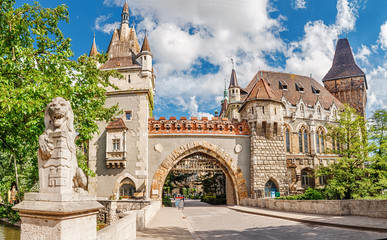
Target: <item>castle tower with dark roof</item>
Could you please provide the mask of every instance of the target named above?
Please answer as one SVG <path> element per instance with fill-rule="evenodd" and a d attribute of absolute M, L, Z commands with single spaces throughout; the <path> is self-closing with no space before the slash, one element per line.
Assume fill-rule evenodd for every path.
<path fill-rule="evenodd" d="M 338 40 L 334 57 L 332 67 L 324 77 L 323 81 L 325 88 L 343 103 L 346 103 L 350 106 L 356 109 L 359 114 L 365 115 L 365 111 L 367 100 L 367 84 L 366 77 L 363 71 L 359 68 L 355 62 L 348 39 L 344 38 Z"/>

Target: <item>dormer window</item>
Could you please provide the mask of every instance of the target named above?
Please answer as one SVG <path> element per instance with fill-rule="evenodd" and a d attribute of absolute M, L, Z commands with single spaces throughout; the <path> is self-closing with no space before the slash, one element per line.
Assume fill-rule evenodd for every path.
<path fill-rule="evenodd" d="M 304 87 L 300 84 L 296 82 L 295 85 L 297 91 L 303 92 L 304 91 Z"/>
<path fill-rule="evenodd" d="M 288 88 L 287 89 L 287 84 L 284 82 L 280 80 L 279 81 L 279 89 L 287 90 Z"/>
<path fill-rule="evenodd" d="M 320 90 L 312 85 L 311 88 L 312 88 L 312 92 L 315 94 L 320 94 Z"/>

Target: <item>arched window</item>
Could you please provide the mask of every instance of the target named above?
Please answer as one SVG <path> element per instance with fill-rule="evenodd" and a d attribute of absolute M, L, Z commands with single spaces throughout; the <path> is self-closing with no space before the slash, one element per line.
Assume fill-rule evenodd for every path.
<path fill-rule="evenodd" d="M 284 137 L 285 135 L 284 141 L 285 139 L 285 148 L 286 152 L 290 152 L 290 132 L 288 128 L 286 127 L 285 126 Z"/>
<path fill-rule="evenodd" d="M 307 170 L 303 170 L 301 173 L 301 184 L 303 188 L 312 187 L 314 187 L 314 179 L 312 174 L 311 171 Z"/>
<path fill-rule="evenodd" d="M 299 131 L 299 152 L 309 153 L 308 152 L 309 148 L 308 147 L 308 133 L 305 127 L 302 127 Z"/>
<path fill-rule="evenodd" d="M 132 184 L 125 184 L 121 186 L 119 192 L 120 196 L 125 197 L 132 197 L 134 196 L 135 188 Z"/>
<path fill-rule="evenodd" d="M 265 197 L 275 197 L 275 193 L 278 191 L 277 188 L 276 184 L 271 180 L 269 180 L 265 185 Z"/>
<path fill-rule="evenodd" d="M 324 143 L 325 145 L 324 132 L 323 128 L 319 127 L 316 133 L 316 147 L 317 153 L 323 153 L 324 151 L 325 146 Z"/>

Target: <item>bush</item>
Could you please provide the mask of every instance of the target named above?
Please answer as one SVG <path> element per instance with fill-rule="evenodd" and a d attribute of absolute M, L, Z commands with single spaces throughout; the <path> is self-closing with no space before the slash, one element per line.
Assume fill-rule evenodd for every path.
<path fill-rule="evenodd" d="M 20 220 L 20 217 L 18 212 L 13 210 L 12 207 L 14 206 L 11 204 L 7 203 L 3 205 L 0 205 L 0 218 L 8 218 L 9 221 L 13 223 L 14 223 Z"/>
<path fill-rule="evenodd" d="M 220 197 L 221 198 L 217 198 L 216 196 L 203 196 L 201 200 L 203 202 L 208 203 L 214 205 L 226 204 L 226 198 Z"/>
<path fill-rule="evenodd" d="M 303 195 L 296 195 L 284 197 L 278 197 L 274 199 L 285 200 L 322 200 L 327 199 L 323 197 L 324 193 L 324 189 L 318 189 L 308 188 Z"/>
<path fill-rule="evenodd" d="M 164 196 L 162 199 L 162 204 L 167 207 L 171 207 L 172 205 L 171 199 L 167 196 Z"/>

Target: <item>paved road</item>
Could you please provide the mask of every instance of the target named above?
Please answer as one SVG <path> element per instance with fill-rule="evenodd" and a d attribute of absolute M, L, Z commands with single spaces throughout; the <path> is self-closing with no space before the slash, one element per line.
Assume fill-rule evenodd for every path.
<path fill-rule="evenodd" d="M 353 230 L 338 228 L 312 225 L 281 219 L 238 212 L 223 206 L 213 206 L 193 200 L 185 200 L 185 209 L 181 211 L 184 216 L 182 221 L 188 220 L 192 234 L 194 239 L 220 239 L 225 240 L 230 239 L 234 240 L 261 239 L 284 239 L 288 240 L 315 239 L 349 239 L 353 240 L 360 239 L 387 239 L 387 233 L 382 233 Z"/>

